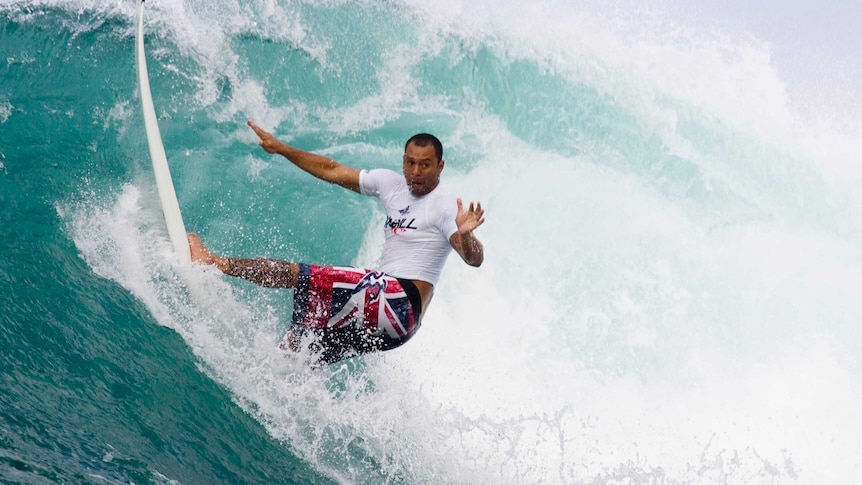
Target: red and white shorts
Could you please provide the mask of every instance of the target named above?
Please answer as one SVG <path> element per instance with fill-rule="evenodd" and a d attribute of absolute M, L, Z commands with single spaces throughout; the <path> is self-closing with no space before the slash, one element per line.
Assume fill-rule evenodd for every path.
<path fill-rule="evenodd" d="M 300 345 L 297 341 L 310 333 L 314 334 L 318 350 L 330 353 L 320 360 L 331 361 L 376 350 L 388 350 L 401 345 L 413 335 L 420 325 L 421 299 L 418 291 L 411 281 L 400 279 L 375 271 L 352 267 L 335 267 L 299 264 L 299 274 L 294 296 L 293 323 L 290 347 L 297 351 Z"/>

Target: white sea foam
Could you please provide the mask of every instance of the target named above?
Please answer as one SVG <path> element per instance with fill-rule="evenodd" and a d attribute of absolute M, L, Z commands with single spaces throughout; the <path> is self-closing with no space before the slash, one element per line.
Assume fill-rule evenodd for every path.
<path fill-rule="evenodd" d="M 10 102 L 6 100 L 2 100 L 0 103 L 0 124 L 4 123 L 8 120 L 12 113 L 13 107 Z"/>

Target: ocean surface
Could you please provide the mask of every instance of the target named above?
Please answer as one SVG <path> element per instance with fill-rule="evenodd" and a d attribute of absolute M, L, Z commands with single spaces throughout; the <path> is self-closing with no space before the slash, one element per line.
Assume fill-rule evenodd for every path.
<path fill-rule="evenodd" d="M 772 64 L 770 42 L 635 6 L 491 0 L 286 1 L 166 0 L 148 2 L 145 16 L 147 57 L 154 102 L 186 227 L 219 253 L 326 264 L 374 265 L 381 251 L 383 214 L 376 201 L 315 180 L 284 160 L 263 153 L 245 122 L 249 118 L 286 141 L 358 168 L 399 168 L 404 139 L 420 130 L 436 133 L 445 145 L 444 183 L 463 199 L 482 201 L 488 220 L 476 233 L 486 246 L 486 264 L 475 270 L 451 256 L 417 337 L 397 350 L 310 371 L 277 348 L 292 313 L 291 291 L 264 289 L 174 259 L 160 210 L 147 147 L 133 62 L 137 2 L 124 0 L 0 1 L 0 484 L 786 484 L 858 483 L 862 474 L 862 132 L 855 121 L 787 88 L 795 81 Z"/>

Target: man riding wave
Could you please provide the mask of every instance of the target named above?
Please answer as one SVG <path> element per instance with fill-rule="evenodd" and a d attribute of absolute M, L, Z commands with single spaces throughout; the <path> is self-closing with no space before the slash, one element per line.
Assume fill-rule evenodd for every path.
<path fill-rule="evenodd" d="M 294 311 L 285 346 L 295 351 L 312 350 L 318 363 L 330 363 L 356 355 L 396 348 L 413 336 L 420 325 L 421 317 L 431 300 L 435 286 L 449 253 L 454 249 L 468 265 L 479 267 L 484 259 L 484 247 L 472 232 L 484 222 L 484 211 L 479 203 L 472 203 L 465 209 L 460 198 L 456 198 L 440 187 L 440 176 L 444 166 L 442 143 L 435 137 L 425 133 L 415 135 L 406 142 L 402 161 L 403 175 L 387 169 L 359 170 L 342 165 L 326 157 L 299 149 L 282 142 L 249 120 L 248 124 L 259 137 L 261 147 L 268 153 L 281 155 L 303 170 L 318 178 L 362 194 L 379 198 L 386 212 L 385 241 L 380 265 L 373 270 L 349 267 L 332 267 L 289 262 L 267 258 L 231 258 L 219 256 L 209 251 L 195 234 L 188 234 L 192 261 L 215 266 L 225 274 L 245 279 L 265 287 L 294 288 Z"/>

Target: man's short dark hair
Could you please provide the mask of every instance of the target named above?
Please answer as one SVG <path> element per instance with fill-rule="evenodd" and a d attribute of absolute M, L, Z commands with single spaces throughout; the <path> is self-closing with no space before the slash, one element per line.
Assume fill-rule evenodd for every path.
<path fill-rule="evenodd" d="M 420 147 L 424 147 L 430 144 L 433 145 L 436 156 L 439 162 L 443 160 L 443 149 L 442 144 L 438 138 L 433 135 L 426 133 L 421 133 L 412 136 L 405 144 L 405 151 L 410 144 L 412 143 Z"/>

